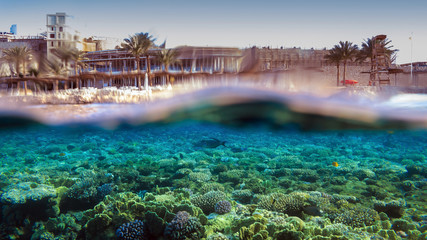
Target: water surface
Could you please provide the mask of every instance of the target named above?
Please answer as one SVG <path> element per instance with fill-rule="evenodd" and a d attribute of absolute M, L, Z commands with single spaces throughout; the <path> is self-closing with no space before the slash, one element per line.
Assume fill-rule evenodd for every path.
<path fill-rule="evenodd" d="M 163 101 L 140 105 L 101 104 L 93 105 L 31 106 L 21 110 L 4 112 L 1 119 L 0 172 L 2 220 L 0 231 L 1 239 L 138 239 L 135 234 L 139 232 L 147 239 L 202 239 L 390 239 L 394 238 L 425 239 L 427 227 L 426 202 L 427 197 L 426 136 L 426 95 L 404 94 L 375 97 L 365 92 L 359 96 L 341 94 L 327 98 L 318 98 L 311 95 L 288 94 L 250 89 L 218 88 L 185 95 Z M 184 216 L 182 211 L 188 212 L 189 216 L 180 219 L 182 225 L 177 225 L 177 216 Z M 144 227 L 140 227 L 134 220 L 142 220 Z"/>

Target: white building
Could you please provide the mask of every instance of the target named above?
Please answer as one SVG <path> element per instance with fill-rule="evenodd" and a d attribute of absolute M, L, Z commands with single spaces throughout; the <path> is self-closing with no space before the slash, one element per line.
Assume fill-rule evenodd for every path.
<path fill-rule="evenodd" d="M 78 40 L 78 36 L 74 35 L 69 32 L 69 27 L 66 23 L 66 14 L 61 12 L 54 14 L 47 14 L 46 27 L 47 25 L 47 57 L 50 58 L 52 54 L 52 49 L 63 46 L 67 45 L 72 47 L 76 47 L 76 43 Z"/>

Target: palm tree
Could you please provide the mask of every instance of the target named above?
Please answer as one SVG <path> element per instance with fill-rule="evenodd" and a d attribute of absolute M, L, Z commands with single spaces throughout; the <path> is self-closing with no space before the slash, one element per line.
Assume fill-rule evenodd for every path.
<path fill-rule="evenodd" d="M 365 39 L 361 46 L 361 50 L 360 48 L 357 58 L 358 62 L 362 62 L 369 58 L 371 67 L 371 72 L 372 72 L 374 68 L 373 55 L 372 57 L 375 36 L 371 38 Z M 376 46 L 380 46 L 385 54 L 387 58 L 389 63 L 391 63 L 395 60 L 396 56 L 397 49 L 390 49 L 394 47 L 390 45 L 392 41 L 386 38 L 381 40 L 376 40 L 379 44 Z"/>
<path fill-rule="evenodd" d="M 79 52 L 77 48 L 71 47 L 66 45 L 61 47 L 56 48 L 53 50 L 53 54 L 59 58 L 62 62 L 66 71 L 66 77 L 68 77 L 68 65 L 70 61 L 74 60 L 75 56 Z M 66 88 L 67 84 L 64 84 L 65 88 Z"/>
<path fill-rule="evenodd" d="M 337 86 L 339 86 L 339 79 L 340 71 L 339 69 L 342 58 L 342 56 L 340 52 L 340 50 L 336 45 L 331 49 L 329 50 L 328 54 L 323 57 L 330 63 L 335 64 L 336 64 L 337 70 Z"/>
<path fill-rule="evenodd" d="M 47 65 L 49 70 L 49 74 L 47 75 L 51 75 L 53 77 L 63 77 L 67 75 L 67 70 L 63 65 L 62 63 L 55 59 L 53 59 L 47 61 Z M 56 91 L 58 91 L 59 80 L 58 82 L 57 78 L 54 82 L 53 90 Z"/>
<path fill-rule="evenodd" d="M 26 72 L 27 64 L 31 59 L 32 55 L 32 50 L 26 46 L 19 46 L 3 50 L 4 57 L 3 58 L 10 63 L 15 65 L 15 73 L 17 77 L 22 77 L 26 76 Z M 25 80 L 24 84 L 25 92 L 25 96 L 27 93 L 27 83 Z M 20 72 L 21 68 L 21 63 L 22 65 L 22 73 Z M 18 90 L 19 88 L 19 83 L 18 85 Z"/>
<path fill-rule="evenodd" d="M 373 43 L 375 36 L 371 38 L 365 39 L 361 46 L 361 48 L 357 57 L 357 60 L 362 61 L 363 61 L 369 58 L 372 63 L 372 57 L 373 47 L 374 43 Z M 395 53 L 399 50 L 394 49 L 390 49 L 394 46 L 390 46 L 391 42 L 392 41 L 386 38 L 382 40 L 376 40 L 380 42 L 381 43 L 379 45 L 383 48 L 385 55 L 391 59 L 392 59 L 394 53 Z"/>
<path fill-rule="evenodd" d="M 168 84 L 170 83 L 169 78 L 169 67 L 170 65 L 179 61 L 178 58 L 178 52 L 174 49 L 163 49 L 158 52 L 156 57 L 159 62 L 163 65 L 164 70 L 166 73 L 166 84 Z"/>
<path fill-rule="evenodd" d="M 346 41 L 344 42 L 340 41 L 339 44 L 333 47 L 339 49 L 339 52 L 341 56 L 341 59 L 343 63 L 343 85 L 345 85 L 346 73 L 346 68 L 347 62 L 352 60 L 356 58 L 358 54 L 358 47 L 357 45 L 353 45 L 353 43 Z"/>
<path fill-rule="evenodd" d="M 83 68 L 87 65 L 82 61 L 89 59 L 85 57 L 85 53 L 83 51 L 79 51 L 76 49 L 77 50 L 73 51 L 71 60 L 74 62 L 74 70 L 76 78 L 76 85 L 77 89 L 80 89 L 80 79 L 78 76 L 78 67 L 83 67 Z"/>
<path fill-rule="evenodd" d="M 137 66 L 138 82 L 138 90 L 142 90 L 141 82 L 140 67 L 140 57 L 144 54 L 146 58 L 147 70 L 147 72 L 151 83 L 150 71 L 151 73 L 151 67 L 150 67 L 148 51 L 154 44 L 155 39 L 148 33 L 145 33 L 141 32 L 129 37 L 129 38 L 124 39 L 125 42 L 121 44 L 122 47 L 135 57 Z"/>
<path fill-rule="evenodd" d="M 35 76 L 33 77 L 38 78 L 48 73 L 49 72 L 48 63 L 48 62 L 45 55 L 46 54 L 40 53 L 34 55 L 34 60 L 35 60 L 33 65 L 29 70 L 30 75 Z M 34 88 L 36 91 L 38 86 L 40 89 L 40 85 L 35 82 L 34 83 Z"/>

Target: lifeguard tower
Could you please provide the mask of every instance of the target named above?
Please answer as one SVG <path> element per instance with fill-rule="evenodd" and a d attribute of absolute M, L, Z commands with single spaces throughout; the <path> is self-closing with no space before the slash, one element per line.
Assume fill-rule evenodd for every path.
<path fill-rule="evenodd" d="M 386 55 L 385 48 L 385 43 L 386 35 L 378 35 L 372 38 L 372 65 L 370 75 L 370 81 L 375 84 L 382 85 L 390 85 L 389 66 L 390 68 L 390 57 Z"/>

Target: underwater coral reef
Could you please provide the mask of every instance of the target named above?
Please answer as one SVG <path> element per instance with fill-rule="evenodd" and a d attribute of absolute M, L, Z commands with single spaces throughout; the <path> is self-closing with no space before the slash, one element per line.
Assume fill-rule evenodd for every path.
<path fill-rule="evenodd" d="M 427 147 L 427 134 L 423 131 L 351 131 L 303 132 L 295 130 L 276 130 L 259 127 L 247 128 L 235 128 L 196 122 L 184 122 L 179 124 L 130 126 L 109 130 L 89 126 L 77 128 L 72 127 L 36 126 L 2 131 L 0 149 L 1 239 L 205 239 L 216 240 L 223 239 L 256 240 L 279 239 L 427 239 Z"/>

